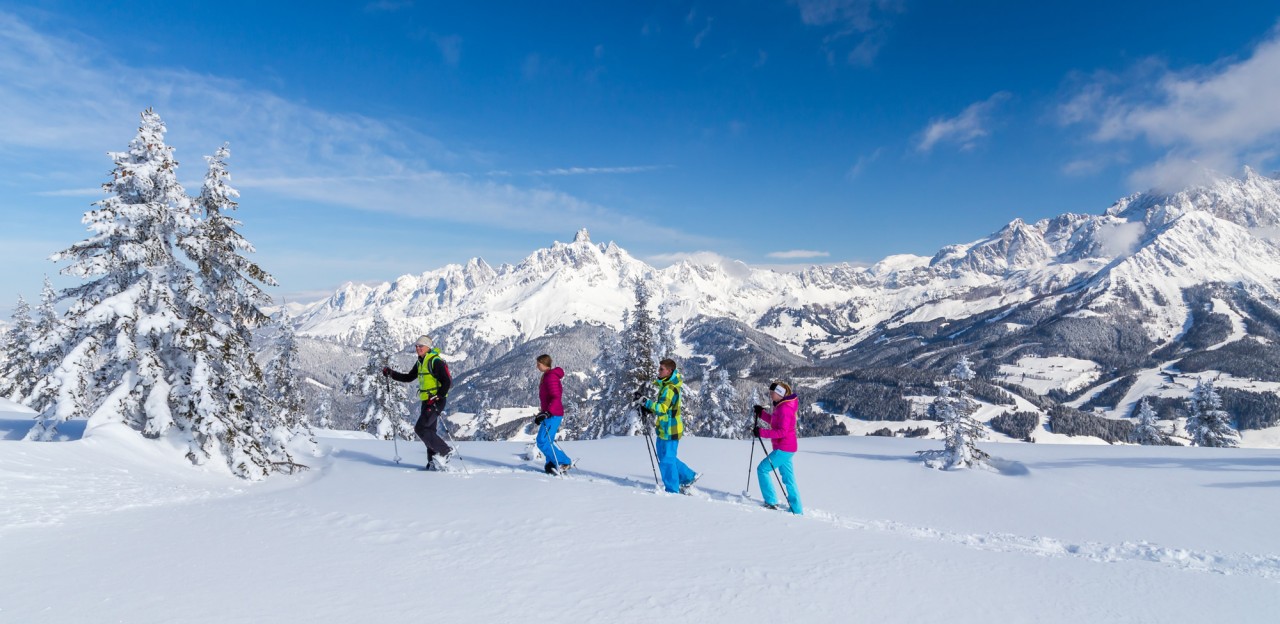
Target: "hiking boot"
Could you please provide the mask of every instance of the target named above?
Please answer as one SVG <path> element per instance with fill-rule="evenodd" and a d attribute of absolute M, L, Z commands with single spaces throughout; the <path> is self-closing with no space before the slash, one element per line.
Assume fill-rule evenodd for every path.
<path fill-rule="evenodd" d="M 780 510 L 782 509 L 781 505 L 772 503 L 763 503 L 762 506 L 767 509 L 774 510 Z"/>
<path fill-rule="evenodd" d="M 560 469 L 554 464 L 549 463 L 544 465 L 544 473 L 551 475 L 556 475 L 560 474 Z"/>
<path fill-rule="evenodd" d="M 687 494 L 689 489 L 700 479 L 702 473 L 696 473 L 691 480 L 685 483 L 680 486 L 680 492 L 683 494 Z"/>

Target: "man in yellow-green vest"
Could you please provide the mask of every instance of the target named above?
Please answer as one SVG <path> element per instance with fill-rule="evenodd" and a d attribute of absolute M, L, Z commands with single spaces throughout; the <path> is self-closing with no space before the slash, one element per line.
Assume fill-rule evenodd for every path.
<path fill-rule="evenodd" d="M 642 408 L 646 415 L 652 417 L 657 436 L 655 448 L 665 489 L 669 493 L 685 493 L 701 475 L 694 471 L 677 457 L 679 442 L 683 435 L 681 404 L 682 380 L 674 360 L 668 358 L 661 361 L 659 368 L 659 378 L 654 382 L 658 389 L 657 397 L 644 403 Z"/>
<path fill-rule="evenodd" d="M 444 409 L 448 392 L 451 386 L 451 375 L 438 349 L 432 348 L 432 341 L 427 335 L 421 335 L 414 344 L 418 358 L 415 370 L 403 373 L 384 367 L 381 373 L 401 382 L 418 381 L 421 404 L 421 413 L 414 430 L 428 449 L 428 463 L 423 469 L 431 471 L 446 471 L 455 451 L 447 444 L 438 431 L 439 419 Z"/>

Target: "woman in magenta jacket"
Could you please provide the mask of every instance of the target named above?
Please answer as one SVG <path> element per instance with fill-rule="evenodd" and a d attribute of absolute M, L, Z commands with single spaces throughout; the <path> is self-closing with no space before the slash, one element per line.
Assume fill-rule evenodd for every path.
<path fill-rule="evenodd" d="M 770 397 L 773 403 L 773 410 L 767 410 L 762 406 L 754 406 L 757 418 L 766 426 L 756 425 L 752 430 L 758 438 L 770 438 L 774 450 L 761 461 L 757 468 L 758 479 L 765 506 L 772 509 L 780 509 L 780 504 L 769 473 L 776 469 L 781 475 L 790 509 L 795 514 L 802 514 L 803 510 L 794 476 L 792 460 L 797 448 L 796 418 L 798 399 L 787 383 L 779 381 L 770 385 Z"/>
<path fill-rule="evenodd" d="M 546 459 L 544 470 L 549 474 L 560 474 L 572 467 L 572 461 L 555 442 L 555 438 L 562 421 L 564 410 L 562 400 L 562 379 L 564 375 L 564 370 L 558 367 L 553 368 L 551 356 L 542 353 L 536 360 L 538 370 L 542 373 L 539 388 L 540 410 L 534 421 L 540 425 L 536 440 L 537 446 Z"/>

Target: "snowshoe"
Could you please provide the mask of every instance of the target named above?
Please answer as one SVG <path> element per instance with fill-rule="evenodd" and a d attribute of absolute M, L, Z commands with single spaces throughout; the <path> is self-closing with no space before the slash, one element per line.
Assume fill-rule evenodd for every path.
<path fill-rule="evenodd" d="M 763 503 L 761 507 L 772 510 L 784 510 L 784 508 L 779 504 Z"/>
<path fill-rule="evenodd" d="M 701 473 L 695 473 L 693 477 L 689 482 L 685 483 L 680 486 L 680 494 L 687 494 L 692 487 L 700 478 L 702 476 Z"/>
<path fill-rule="evenodd" d="M 456 450 L 443 456 L 437 455 L 430 460 L 428 470 L 432 470 L 442 472 L 452 472 L 453 470 L 450 464 L 451 460 L 457 456 Z"/>

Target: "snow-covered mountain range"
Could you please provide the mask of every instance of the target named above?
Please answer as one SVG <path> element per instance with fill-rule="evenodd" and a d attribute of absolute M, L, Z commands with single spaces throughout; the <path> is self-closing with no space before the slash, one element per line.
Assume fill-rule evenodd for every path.
<path fill-rule="evenodd" d="M 458 370 L 479 372 L 527 342 L 588 325 L 616 329 L 632 300 L 631 281 L 643 278 L 653 286 L 655 307 L 674 324 L 682 357 L 703 356 L 711 363 L 736 355 L 740 377 L 781 376 L 805 367 L 830 368 L 833 375 L 868 366 L 941 370 L 963 351 L 993 376 L 1026 357 L 1064 357 L 1096 363 L 1098 385 L 1232 343 L 1266 362 L 1280 362 L 1273 339 L 1280 339 L 1280 181 L 1247 170 L 1242 178 L 1228 178 L 1173 194 L 1141 193 L 1122 199 L 1099 214 L 1067 214 L 1033 223 L 1015 220 L 982 240 L 944 247 L 933 256 L 894 255 L 868 267 L 837 263 L 786 274 L 733 261 L 683 261 L 659 270 L 614 244 L 595 244 L 584 229 L 572 241 L 537 250 L 518 264 L 493 267 L 478 259 L 374 286 L 350 284 L 295 315 L 299 334 L 327 342 L 356 346 L 379 310 L 406 343 L 419 333 L 432 333 Z M 1256 375 L 1233 376 L 1280 383 L 1277 374 L 1259 368 Z M 742 349 L 761 356 L 743 361 Z M 1203 345 L 1205 331 L 1218 339 Z M 1129 415 L 1114 404 L 1115 417 Z"/>

